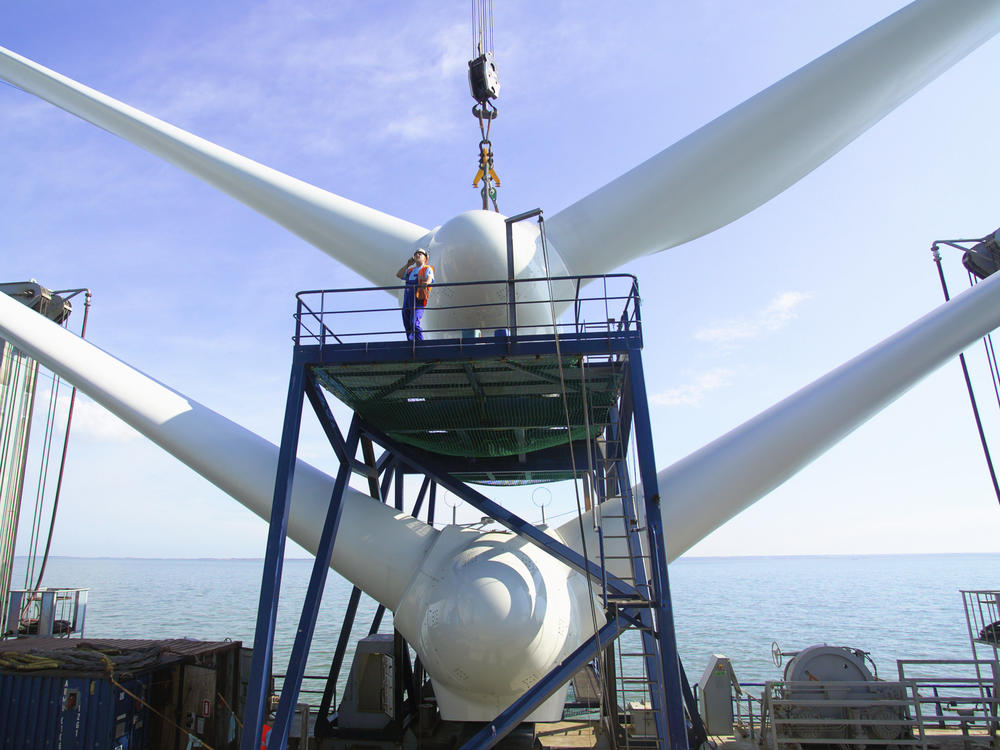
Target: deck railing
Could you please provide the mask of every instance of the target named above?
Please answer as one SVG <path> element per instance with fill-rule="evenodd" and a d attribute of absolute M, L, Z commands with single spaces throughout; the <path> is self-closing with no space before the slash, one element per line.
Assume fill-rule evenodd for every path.
<path fill-rule="evenodd" d="M 623 334 L 641 334 L 640 302 L 636 278 L 628 274 L 551 277 L 433 284 L 429 309 L 436 318 L 448 321 L 452 325 L 424 328 L 425 344 L 432 345 L 437 341 L 464 341 L 467 345 L 501 336 L 513 341 L 535 335 L 577 336 Z M 317 345 L 322 346 L 406 340 L 398 302 L 388 302 L 388 295 L 401 296 L 405 285 L 301 291 L 297 295 L 296 325 L 294 341 L 297 346 Z M 507 299 L 511 284 L 519 296 L 513 306 Z M 488 321 L 490 330 L 481 330 L 476 321 Z M 552 324 L 551 307 L 557 311 L 556 323 Z M 466 325 L 453 325 L 456 320 L 471 321 Z"/>
<path fill-rule="evenodd" d="M 993 745 L 999 748 L 998 731 L 1000 723 L 1000 669 L 996 660 L 970 659 L 928 660 L 909 659 L 897 661 L 900 679 L 907 679 L 915 685 L 918 698 L 923 707 L 922 714 L 928 726 L 936 726 L 941 729 L 958 729 L 967 737 L 970 731 L 985 731 L 993 740 Z"/>
<path fill-rule="evenodd" d="M 775 681 L 766 683 L 762 709 L 762 740 L 770 750 L 785 748 L 802 748 L 812 745 L 865 748 L 917 746 L 927 748 L 920 702 L 913 681 L 902 680 L 897 682 L 877 681 L 861 681 L 803 682 Z"/>

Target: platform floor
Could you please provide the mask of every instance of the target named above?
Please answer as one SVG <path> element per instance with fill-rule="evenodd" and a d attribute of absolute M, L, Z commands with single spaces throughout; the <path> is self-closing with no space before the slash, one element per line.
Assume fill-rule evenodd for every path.
<path fill-rule="evenodd" d="M 474 458 L 522 455 L 597 434 L 608 425 L 609 409 L 619 401 L 625 373 L 622 360 L 609 360 L 609 356 L 577 356 L 536 355 L 465 361 L 419 361 L 318 364 L 312 367 L 319 384 L 368 422 L 398 441 L 436 454 Z"/>

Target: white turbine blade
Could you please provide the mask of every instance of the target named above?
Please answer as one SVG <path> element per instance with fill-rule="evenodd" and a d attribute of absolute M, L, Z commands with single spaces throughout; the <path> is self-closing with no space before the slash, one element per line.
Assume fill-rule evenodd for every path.
<path fill-rule="evenodd" d="M 547 232 L 573 274 L 605 273 L 630 259 L 667 249 L 715 230 L 752 211 L 802 178 L 959 60 L 1000 31 L 1000 0 L 921 0 L 906 7 L 775 84 L 640 165 L 546 220 Z"/>
<path fill-rule="evenodd" d="M 1000 325 L 1000 274 L 999 272 L 733 430 L 657 474 L 667 559 L 672 561 L 743 510 L 770 492 L 916 384 L 919 380 Z M 574 519 L 556 530 L 568 546 L 582 550 L 579 521 Z M 599 542 L 590 513 L 583 524 L 587 549 L 598 549 Z M 608 568 L 616 575 L 627 575 L 627 561 Z M 621 501 L 609 500 L 603 513 L 617 514 L 613 504 Z"/>
<path fill-rule="evenodd" d="M 244 157 L 160 120 L 46 68 L 0 46 L 0 78 L 128 141 L 189 172 L 278 223 L 343 263 L 373 283 L 379 285 L 386 283 L 386 268 L 393 268 L 409 247 L 428 231 L 424 228 L 333 194 Z"/>
<path fill-rule="evenodd" d="M 275 481 L 278 447 L 200 404 L 159 383 L 0 292 L 0 337 L 52 370 L 265 520 L 269 520 Z M 344 496 L 340 528 L 330 565 L 388 608 L 394 609 L 437 534 L 432 527 L 348 487 Z M 310 465 L 298 460 L 295 471 L 288 527 L 288 536 L 315 554 L 335 480 Z"/>
<path fill-rule="evenodd" d="M 1000 325 L 1000 272 L 954 298 L 902 330 L 658 474 L 668 556 L 673 559 L 787 479 L 909 389 L 916 382 Z"/>

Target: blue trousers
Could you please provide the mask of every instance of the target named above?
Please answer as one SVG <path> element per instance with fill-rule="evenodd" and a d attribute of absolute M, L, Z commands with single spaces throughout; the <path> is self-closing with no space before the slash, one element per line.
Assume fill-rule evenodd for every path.
<path fill-rule="evenodd" d="M 426 307 L 418 303 L 415 305 L 405 305 L 402 309 L 402 317 L 405 330 L 407 334 L 407 340 L 415 340 L 420 341 L 424 340 L 422 325 L 422 320 Z"/>

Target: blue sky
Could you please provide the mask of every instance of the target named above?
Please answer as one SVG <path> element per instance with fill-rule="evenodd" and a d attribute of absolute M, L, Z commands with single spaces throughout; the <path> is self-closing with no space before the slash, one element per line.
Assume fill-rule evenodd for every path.
<path fill-rule="evenodd" d="M 822 167 L 770 203 L 707 237 L 621 268 L 637 275 L 644 295 L 645 357 L 659 468 L 677 460 L 930 310 L 942 299 L 928 249 L 935 238 L 984 235 L 997 227 L 996 40 L 967 58 Z M 464 76 L 472 45 L 468 3 L 172 3 L 168 5 L 63 2 L 0 6 L 0 44 L 180 127 L 330 191 L 431 228 L 478 205 L 471 183 L 479 137 Z M 358 277 L 281 228 L 154 157 L 29 95 L 0 85 L 0 255 L 4 280 L 37 279 L 50 288 L 90 286 L 95 298 L 88 339 L 145 372 L 276 442 L 280 433 L 296 290 L 358 284 Z M 495 9 L 496 49 L 503 89 L 493 135 L 502 209 L 511 214 L 538 206 L 553 214 L 901 6 L 900 1 L 541 4 L 503 1 Z M 956 363 L 933 375 L 837 447 L 693 550 L 696 554 L 774 554 L 995 551 L 999 519 Z M 86 399 L 78 411 L 54 552 L 67 555 L 260 556 L 264 548 L 265 524 Z M 300 456 L 327 468 L 333 466 L 317 429 L 305 432 Z M 530 517 L 538 517 L 529 494 L 492 494 Z M 997 408 L 983 386 L 984 411 L 997 437 Z M 548 515 L 570 510 L 558 490 Z M 982 349 L 973 349 L 972 363 L 984 377 Z M 953 292 L 965 283 L 952 262 Z"/>

